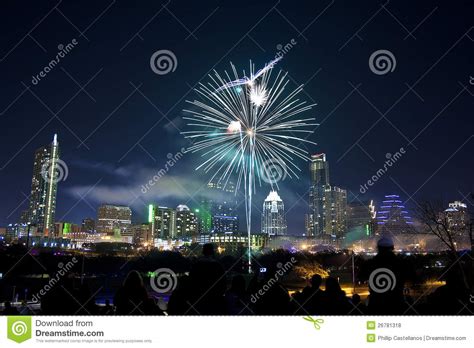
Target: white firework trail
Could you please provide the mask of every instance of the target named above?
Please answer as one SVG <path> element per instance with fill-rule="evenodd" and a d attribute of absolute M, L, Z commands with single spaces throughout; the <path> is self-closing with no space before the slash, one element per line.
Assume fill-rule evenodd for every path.
<path fill-rule="evenodd" d="M 182 133 L 188 138 L 192 139 L 193 145 L 186 150 L 190 152 L 202 152 L 203 162 L 195 169 L 213 173 L 210 181 L 217 181 L 225 188 L 232 176 L 237 176 L 236 193 L 243 183 L 245 191 L 246 223 L 249 242 L 248 248 L 249 270 L 251 257 L 250 242 L 252 197 L 257 183 L 261 185 L 265 178 L 271 177 L 270 168 L 265 167 L 265 162 L 276 161 L 282 165 L 285 176 L 298 178 L 299 167 L 295 163 L 297 159 L 308 161 L 308 153 L 300 146 L 301 142 L 316 144 L 306 139 L 314 131 L 306 128 L 317 125 L 312 117 L 304 118 L 299 115 L 309 110 L 315 105 L 300 99 L 303 86 L 293 89 L 289 88 L 287 74 L 281 70 L 272 77 L 272 70 L 279 59 L 275 59 L 255 74 L 255 66 L 250 62 L 250 78 L 245 77 L 245 71 L 243 71 L 244 78 L 240 78 L 234 65 L 231 63 L 231 75 L 226 71 L 222 77 L 217 71 L 209 75 L 210 82 L 206 84 L 200 83 L 195 90 L 202 100 L 186 101 L 195 107 L 183 110 L 190 116 L 183 117 L 193 129 Z M 274 184 L 278 187 L 278 183 L 269 181 L 273 189 Z M 306 137 L 298 137 L 305 133 Z"/>
<path fill-rule="evenodd" d="M 238 86 L 246 84 L 251 84 L 262 75 L 269 71 L 271 69 L 276 65 L 276 63 L 282 59 L 282 57 L 278 57 L 267 64 L 261 69 L 254 74 L 253 75 L 253 69 L 250 76 L 252 77 L 248 78 L 245 74 L 243 78 L 238 78 L 236 75 L 236 79 L 232 81 L 227 82 L 215 90 L 218 92 L 229 88 Z"/>

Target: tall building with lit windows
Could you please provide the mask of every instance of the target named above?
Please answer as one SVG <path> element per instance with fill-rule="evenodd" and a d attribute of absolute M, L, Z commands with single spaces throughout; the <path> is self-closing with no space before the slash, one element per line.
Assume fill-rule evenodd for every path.
<path fill-rule="evenodd" d="M 334 238 L 343 238 L 347 230 L 347 191 L 336 186 L 327 185 L 325 190 L 324 209 L 324 235 Z"/>
<path fill-rule="evenodd" d="M 268 236 L 285 235 L 287 231 L 287 227 L 285 215 L 284 204 L 282 200 L 276 191 L 271 191 L 265 200 L 263 204 L 262 217 L 262 233 Z"/>
<path fill-rule="evenodd" d="M 448 228 L 456 234 L 461 235 L 466 234 L 466 232 L 470 222 L 470 218 L 466 204 L 459 201 L 453 201 L 455 202 L 449 203 L 448 207 L 444 212 L 448 222 Z"/>
<path fill-rule="evenodd" d="M 376 216 L 375 206 L 372 200 L 367 202 L 359 201 L 353 201 L 348 204 L 347 215 L 347 232 L 351 234 L 354 238 L 358 239 L 369 238 L 374 235 L 375 215 Z"/>
<path fill-rule="evenodd" d="M 35 151 L 32 180 L 30 202 L 28 217 L 28 222 L 35 226 L 38 234 L 42 236 L 53 236 L 55 229 L 55 221 L 56 201 L 58 180 L 57 179 L 57 171 L 60 154 L 59 145 L 56 133 L 55 133 L 52 143 L 40 148 Z"/>
<path fill-rule="evenodd" d="M 119 238 L 123 236 L 129 236 L 130 232 L 132 211 L 129 206 L 121 206 L 106 204 L 102 204 L 98 209 L 97 216 L 96 229 L 98 233 L 106 234 L 107 236 Z"/>
<path fill-rule="evenodd" d="M 306 217 L 305 221 L 306 225 L 306 236 L 331 240 L 343 238 L 347 230 L 347 191 L 336 186 L 331 186 L 329 172 L 329 163 L 326 158 L 326 153 L 316 154 L 311 156 L 310 168 L 310 178 L 311 184 L 309 192 L 309 212 Z"/>
<path fill-rule="evenodd" d="M 164 240 L 173 239 L 190 238 L 197 237 L 198 231 L 198 220 L 197 215 L 199 210 L 192 210 L 184 204 L 178 205 L 176 209 L 150 204 L 148 207 L 148 223 L 150 231 L 150 235 L 155 239 L 159 239 Z"/>
<path fill-rule="evenodd" d="M 309 236 L 319 237 L 323 235 L 324 231 L 326 216 L 325 210 L 326 190 L 329 185 L 329 164 L 324 153 L 311 155 L 311 161 L 309 166 L 310 172 L 310 178 L 311 184 L 309 192 L 309 213 L 306 220 L 306 235 Z"/>
<path fill-rule="evenodd" d="M 94 233 L 96 228 L 96 224 L 95 219 L 91 218 L 86 218 L 82 220 L 81 227 L 81 232 L 92 233 Z"/>
<path fill-rule="evenodd" d="M 196 212 L 198 220 L 198 234 L 222 233 L 227 234 L 234 234 L 238 232 L 239 228 L 239 218 L 237 212 L 237 203 L 235 195 L 235 187 L 233 183 L 229 182 L 225 184 L 211 181 L 208 184 L 203 196 L 200 201 L 200 206 Z"/>
<path fill-rule="evenodd" d="M 147 247 L 151 244 L 153 240 L 152 240 L 150 227 L 148 223 L 142 223 L 140 224 L 136 224 L 131 226 L 131 229 L 133 237 L 133 243 L 137 245 Z"/>
<path fill-rule="evenodd" d="M 188 206 L 184 205 L 179 205 L 176 209 L 176 238 L 189 238 L 197 236 L 197 221 L 195 212 L 191 211 Z"/>
<path fill-rule="evenodd" d="M 409 233 L 415 232 L 412 219 L 409 215 L 409 213 L 398 195 L 386 195 L 379 209 L 376 213 L 377 233 L 380 235 L 386 234 L 395 235 Z"/>
<path fill-rule="evenodd" d="M 176 210 L 172 208 L 154 205 L 149 205 L 149 223 L 151 227 L 152 232 L 151 234 L 154 239 L 172 239 L 176 238 Z"/>

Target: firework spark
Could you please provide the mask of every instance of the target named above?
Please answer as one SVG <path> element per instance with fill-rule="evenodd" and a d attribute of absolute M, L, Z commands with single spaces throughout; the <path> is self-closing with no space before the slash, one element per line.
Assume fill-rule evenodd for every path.
<path fill-rule="evenodd" d="M 282 58 L 283 57 L 278 57 L 267 64 L 255 74 L 251 73 L 250 78 L 246 77 L 244 71 L 244 77 L 242 78 L 236 78 L 235 80 L 224 83 L 223 85 L 216 89 L 216 93 L 217 92 L 223 91 L 222 90 L 247 84 L 248 85 L 252 85 L 254 81 L 274 67 L 278 61 L 279 62 Z"/>
<path fill-rule="evenodd" d="M 254 66 L 250 61 L 250 78 L 239 78 L 236 68 L 231 64 L 231 76 L 226 71 L 223 76 L 216 72 L 209 76 L 210 80 L 206 85 L 201 83 L 195 90 L 202 100 L 187 101 L 195 108 L 183 110 L 190 116 L 184 117 L 194 130 L 183 132 L 186 137 L 192 139 L 194 143 L 187 151 L 194 152 L 202 152 L 203 161 L 195 170 L 203 169 L 206 173 L 213 171 L 210 181 L 217 181 L 224 187 L 228 184 L 231 177 L 236 176 L 236 191 L 243 185 L 245 189 L 245 198 L 247 231 L 249 235 L 249 264 L 250 262 L 250 229 L 252 198 L 257 182 L 260 186 L 263 181 L 278 186 L 278 182 L 270 180 L 272 168 L 268 168 L 265 164 L 271 162 L 280 164 L 285 176 L 298 178 L 297 172 L 300 171 L 296 163 L 297 158 L 307 161 L 308 153 L 301 147 L 301 143 L 316 144 L 306 139 L 313 131 L 305 128 L 316 125 L 313 118 L 300 118 L 300 114 L 309 110 L 314 106 L 299 98 L 302 86 L 290 91 L 287 73 L 280 71 L 272 77 L 272 69 L 279 59 L 271 62 L 256 73 Z M 305 133 L 307 137 L 299 137 Z"/>

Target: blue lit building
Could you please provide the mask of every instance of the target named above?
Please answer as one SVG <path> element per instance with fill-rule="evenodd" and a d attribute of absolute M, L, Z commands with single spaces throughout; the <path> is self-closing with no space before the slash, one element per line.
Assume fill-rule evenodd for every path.
<path fill-rule="evenodd" d="M 379 235 L 388 234 L 396 235 L 401 234 L 411 233 L 415 232 L 412 219 L 409 214 L 409 213 L 398 195 L 386 195 L 379 209 L 376 213 L 377 232 Z"/>
<path fill-rule="evenodd" d="M 201 203 L 197 212 L 198 224 L 198 234 L 234 234 L 239 232 L 239 218 L 237 212 L 237 203 L 234 192 L 236 187 L 230 182 L 225 186 L 219 182 L 209 182 L 203 196 L 201 199 Z"/>

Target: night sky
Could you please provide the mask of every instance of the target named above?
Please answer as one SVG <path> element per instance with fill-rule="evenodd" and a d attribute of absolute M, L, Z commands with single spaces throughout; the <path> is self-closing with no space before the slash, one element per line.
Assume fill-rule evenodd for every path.
<path fill-rule="evenodd" d="M 79 223 L 83 217 L 95 217 L 97 205 L 104 202 L 131 205 L 135 222 L 143 221 L 149 201 L 170 207 L 182 203 L 197 207 L 196 198 L 209 176 L 193 170 L 199 161 L 199 154 L 187 154 L 145 195 L 140 187 L 165 165 L 168 153 L 174 154 L 190 144 L 180 133 L 188 128 L 182 118 L 186 100 L 194 100 L 196 95 L 191 88 L 201 81 L 205 83 L 212 68 L 222 72 L 233 62 L 240 70 L 247 68 L 251 58 L 259 68 L 272 60 L 283 45 L 292 45 L 276 68 L 288 71 L 294 85 L 305 84 L 303 97 L 318 104 L 307 116 L 314 116 L 320 124 L 310 138 L 319 145 L 306 147 L 310 153 L 325 152 L 330 163 L 331 184 L 348 189 L 349 201 L 381 200 L 384 194 L 398 194 L 414 209 L 421 200 L 467 200 L 472 185 L 474 136 L 472 116 L 474 87 L 472 1 L 365 2 L 343 1 L 158 1 L 140 2 L 104 0 L 100 1 L 2 1 L 0 18 L 0 106 L 1 134 L 0 169 L 0 226 L 17 221 L 22 210 L 28 207 L 34 150 L 50 142 L 57 132 L 63 157 L 69 171 L 68 179 L 59 183 L 56 219 Z M 285 203 L 290 234 L 303 233 L 309 183 L 308 164 L 300 160 L 301 180 L 287 179 L 280 183 L 281 195 Z M 163 75 L 154 74 L 149 59 L 157 50 L 171 50 L 177 58 L 176 71 Z M 389 50 L 397 60 L 393 71 L 379 76 L 369 69 L 369 58 L 376 50 Z M 361 194 L 358 189 L 385 163 L 387 153 L 393 154 L 403 147 L 406 153 L 367 193 Z M 70 43 L 74 38 L 78 43 L 38 84 L 31 81 L 57 54 L 58 46 Z M 259 210 L 270 188 L 262 185 L 254 199 L 254 229 L 260 226 Z"/>

